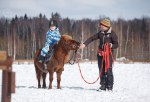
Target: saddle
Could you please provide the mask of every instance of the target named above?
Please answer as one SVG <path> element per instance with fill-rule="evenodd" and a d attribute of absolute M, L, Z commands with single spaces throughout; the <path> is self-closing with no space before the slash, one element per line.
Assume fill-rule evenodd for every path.
<path fill-rule="evenodd" d="M 50 47 L 49 45 L 49 50 L 45 57 L 44 63 L 45 62 L 46 63 L 51 60 L 52 57 L 54 53 L 54 49 L 57 44 L 58 43 L 56 43 L 52 44 Z"/>

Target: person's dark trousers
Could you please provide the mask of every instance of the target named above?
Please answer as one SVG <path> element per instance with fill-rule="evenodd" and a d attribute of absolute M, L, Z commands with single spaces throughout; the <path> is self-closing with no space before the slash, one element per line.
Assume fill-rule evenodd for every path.
<path fill-rule="evenodd" d="M 112 62 L 113 64 L 112 56 L 110 56 L 110 67 L 108 71 L 107 72 L 106 74 L 105 71 L 105 62 L 103 62 L 103 67 L 102 64 L 103 57 L 98 55 L 97 54 L 98 64 L 99 70 L 102 71 L 101 74 L 100 81 L 100 85 L 103 85 L 108 89 L 112 90 L 113 86 L 114 79 L 112 69 Z"/>

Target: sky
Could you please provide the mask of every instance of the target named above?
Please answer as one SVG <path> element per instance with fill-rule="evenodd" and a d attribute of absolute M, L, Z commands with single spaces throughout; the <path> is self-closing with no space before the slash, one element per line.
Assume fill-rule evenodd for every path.
<path fill-rule="evenodd" d="M 4 17 L 11 18 L 15 16 L 16 15 L 20 16 L 24 16 L 25 12 L 28 16 L 33 17 L 38 16 L 40 13 L 45 14 L 47 18 L 50 18 L 52 12 L 57 12 L 62 16 L 60 17 L 65 18 L 67 17 L 73 19 L 79 19 L 86 18 L 95 19 L 99 19 L 100 16 L 104 16 L 108 17 L 112 19 L 122 18 L 127 19 L 142 18 L 140 17 L 146 16 L 150 17 L 150 8 L 149 3 L 150 5 L 150 0 L 0 0 L 0 17 Z"/>

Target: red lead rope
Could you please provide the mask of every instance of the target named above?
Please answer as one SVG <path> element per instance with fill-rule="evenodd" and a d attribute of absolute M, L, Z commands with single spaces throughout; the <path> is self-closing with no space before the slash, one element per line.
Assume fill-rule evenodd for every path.
<path fill-rule="evenodd" d="M 98 52 L 102 57 L 103 55 L 103 61 L 105 61 L 105 72 L 107 72 L 110 67 L 110 54 L 112 54 L 110 47 L 108 43 L 105 43 L 104 46 L 104 51 L 100 50 L 98 50 Z"/>
<path fill-rule="evenodd" d="M 101 75 L 103 66 L 103 62 L 105 61 L 105 72 L 107 72 L 110 66 L 110 53 L 112 57 L 113 60 L 113 58 L 112 53 L 110 47 L 108 43 L 107 42 L 104 46 L 104 51 L 100 50 L 98 50 L 98 53 L 102 56 L 103 56 L 101 68 L 100 69 L 102 70 L 99 71 L 99 75 L 97 79 L 95 81 L 91 82 L 86 81 L 83 76 L 81 70 L 79 63 L 79 60 L 77 59 L 79 69 L 82 79 L 88 84 L 92 84 L 96 83 L 99 79 Z M 77 56 L 76 55 L 76 57 L 77 57 Z"/>
<path fill-rule="evenodd" d="M 84 77 L 83 76 L 79 63 L 79 60 L 77 60 L 78 65 L 80 73 L 81 76 L 85 83 L 89 84 L 93 84 L 97 82 L 99 79 L 101 74 L 100 73 L 99 71 L 99 76 L 98 77 L 95 81 L 91 82 L 86 81 Z"/>

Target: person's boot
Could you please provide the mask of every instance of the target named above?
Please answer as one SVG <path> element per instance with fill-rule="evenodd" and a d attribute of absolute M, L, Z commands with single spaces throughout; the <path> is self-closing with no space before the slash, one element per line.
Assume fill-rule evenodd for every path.
<path fill-rule="evenodd" d="M 106 86 L 105 85 L 101 85 L 99 89 L 96 91 L 102 91 L 100 90 L 106 91 Z"/>
<path fill-rule="evenodd" d="M 106 86 L 105 85 L 101 85 L 100 89 L 102 90 L 106 90 Z"/>
<path fill-rule="evenodd" d="M 107 88 L 107 90 L 112 91 L 113 88 L 114 87 L 109 85 L 105 88 Z"/>
<path fill-rule="evenodd" d="M 45 57 L 41 55 L 39 55 L 38 58 L 38 62 L 43 63 L 45 59 Z"/>

